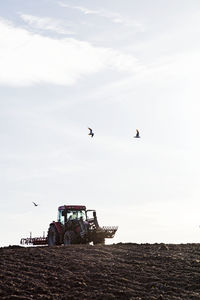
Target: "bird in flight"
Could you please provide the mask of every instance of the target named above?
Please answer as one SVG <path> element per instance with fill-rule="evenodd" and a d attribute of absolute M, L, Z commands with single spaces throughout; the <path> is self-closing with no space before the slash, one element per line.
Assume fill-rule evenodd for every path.
<path fill-rule="evenodd" d="M 140 138 L 139 131 L 140 130 L 136 129 L 136 136 L 133 137 L 135 138 Z"/>
<path fill-rule="evenodd" d="M 34 202 L 32 202 L 36 208 L 36 206 L 37 206 L 39 205 Z"/>
<path fill-rule="evenodd" d="M 94 135 L 94 134 L 91 128 L 88 128 L 90 132 L 88 135 L 90 135 L 92 138 Z"/>

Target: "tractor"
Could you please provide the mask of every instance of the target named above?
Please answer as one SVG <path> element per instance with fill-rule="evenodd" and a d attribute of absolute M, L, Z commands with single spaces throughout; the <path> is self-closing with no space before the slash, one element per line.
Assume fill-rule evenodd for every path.
<path fill-rule="evenodd" d="M 77 205 L 64 205 L 58 207 L 58 217 L 57 221 L 53 221 L 49 226 L 47 237 L 43 236 L 44 237 L 32 238 L 30 235 L 30 238 L 25 238 L 21 239 L 21 244 L 43 245 L 47 244 L 50 246 L 60 245 L 83 244 L 87 244 L 93 242 L 94 245 L 99 244 L 105 244 L 105 238 L 113 238 L 118 228 L 119 227 L 100 227 L 98 223 L 96 212 L 95 210 L 87 210 L 85 206 Z"/>

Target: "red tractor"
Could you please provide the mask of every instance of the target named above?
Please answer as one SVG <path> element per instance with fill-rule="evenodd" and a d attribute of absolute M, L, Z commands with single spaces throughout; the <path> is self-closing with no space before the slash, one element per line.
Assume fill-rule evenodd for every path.
<path fill-rule="evenodd" d="M 51 223 L 49 227 L 47 237 L 31 238 L 33 237 L 21 239 L 21 244 L 25 244 L 42 245 L 47 244 L 50 246 L 65 244 L 63 245 L 78 244 L 86 244 L 91 242 L 95 245 L 96 244 L 105 244 L 105 238 L 113 238 L 118 227 L 100 227 L 97 220 L 96 211 L 94 210 L 86 210 L 86 206 L 74 205 L 64 205 L 59 207 L 58 208 L 58 220 Z"/>

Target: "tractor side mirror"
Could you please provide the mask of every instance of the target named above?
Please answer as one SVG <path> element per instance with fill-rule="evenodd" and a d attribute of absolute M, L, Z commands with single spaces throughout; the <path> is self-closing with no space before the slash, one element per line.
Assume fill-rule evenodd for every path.
<path fill-rule="evenodd" d="M 96 218 L 96 211 L 93 211 L 93 217 Z"/>

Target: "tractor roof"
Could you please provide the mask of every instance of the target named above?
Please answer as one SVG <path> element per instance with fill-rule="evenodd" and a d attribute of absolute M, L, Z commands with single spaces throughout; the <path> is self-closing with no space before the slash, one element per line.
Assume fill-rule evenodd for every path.
<path fill-rule="evenodd" d="M 86 210 L 86 206 L 76 205 L 64 205 L 59 207 L 58 206 L 58 210 L 66 210 L 64 209 L 69 210 Z"/>

